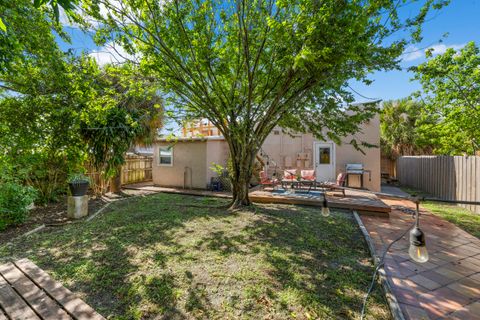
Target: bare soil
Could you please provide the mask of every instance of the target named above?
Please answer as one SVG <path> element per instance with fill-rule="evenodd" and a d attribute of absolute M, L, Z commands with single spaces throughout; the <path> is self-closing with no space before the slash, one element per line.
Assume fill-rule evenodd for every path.
<path fill-rule="evenodd" d="M 67 198 L 66 196 L 56 203 L 51 203 L 44 206 L 37 206 L 33 209 L 29 211 L 29 215 L 26 222 L 20 225 L 14 226 L 0 232 L 0 245 L 8 242 L 42 225 L 51 226 L 57 226 L 67 224 L 73 221 L 67 217 Z M 89 201 L 89 214 L 93 213 L 104 205 L 106 201 L 100 198 L 91 198 Z"/>

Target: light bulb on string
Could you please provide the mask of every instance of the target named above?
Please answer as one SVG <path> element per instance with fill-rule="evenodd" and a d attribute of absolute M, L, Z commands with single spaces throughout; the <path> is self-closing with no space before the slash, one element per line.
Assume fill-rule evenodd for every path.
<path fill-rule="evenodd" d="M 424 263 L 428 261 L 429 257 L 428 252 L 426 246 L 425 235 L 419 227 L 419 214 L 420 216 L 419 207 L 419 202 L 417 199 L 416 204 L 416 222 L 414 228 L 410 232 L 410 238 L 409 255 L 411 259 L 419 263 Z"/>

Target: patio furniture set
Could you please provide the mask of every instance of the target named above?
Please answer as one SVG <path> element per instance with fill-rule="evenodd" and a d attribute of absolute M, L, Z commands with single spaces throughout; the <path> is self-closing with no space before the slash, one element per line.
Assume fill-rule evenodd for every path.
<path fill-rule="evenodd" d="M 347 175 L 344 173 L 339 174 L 335 182 L 325 181 L 321 182 L 317 181 L 315 170 L 300 170 L 300 174 L 297 174 L 297 169 L 286 169 L 283 174 L 283 178 L 279 179 L 275 177 L 270 178 L 265 170 L 260 172 L 260 183 L 264 189 L 267 186 L 274 188 L 281 186 L 285 190 L 289 189 L 302 191 L 306 189 L 309 193 L 312 189 L 316 190 L 318 188 L 324 191 L 329 190 L 340 190 L 345 197 L 345 183 Z"/>

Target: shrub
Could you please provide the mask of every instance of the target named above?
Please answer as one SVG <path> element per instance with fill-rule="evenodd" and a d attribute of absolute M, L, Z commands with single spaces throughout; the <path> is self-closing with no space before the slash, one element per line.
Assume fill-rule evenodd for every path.
<path fill-rule="evenodd" d="M 0 184 L 0 231 L 5 229 L 10 226 L 19 224 L 25 221 L 28 211 L 27 207 L 35 200 L 36 192 L 34 188 L 22 185 L 15 182 L 4 182 Z"/>

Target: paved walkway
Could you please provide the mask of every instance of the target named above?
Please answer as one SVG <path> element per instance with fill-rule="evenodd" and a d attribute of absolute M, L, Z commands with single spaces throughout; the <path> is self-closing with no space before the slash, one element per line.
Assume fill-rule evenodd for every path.
<path fill-rule="evenodd" d="M 386 194 L 390 194 L 394 196 L 408 197 L 410 195 L 398 187 L 397 187 L 389 185 L 382 185 L 381 188 L 381 192 Z"/>
<path fill-rule="evenodd" d="M 406 319 L 459 319 L 463 320 L 480 319 L 480 240 L 448 222 L 422 209 L 420 226 L 426 235 L 426 242 L 430 258 L 427 263 L 419 264 L 409 259 L 408 252 L 408 235 L 394 245 L 387 255 L 385 262 L 385 270 L 389 284 L 398 301 Z M 369 216 L 361 216 L 362 221 L 367 229 L 374 243 L 376 252 L 380 256 L 391 241 L 395 239 L 407 228 L 413 224 L 414 220 L 404 207 L 413 209 L 414 205 L 411 201 L 383 200 L 387 204 L 391 205 L 393 209 L 389 217 Z"/>

